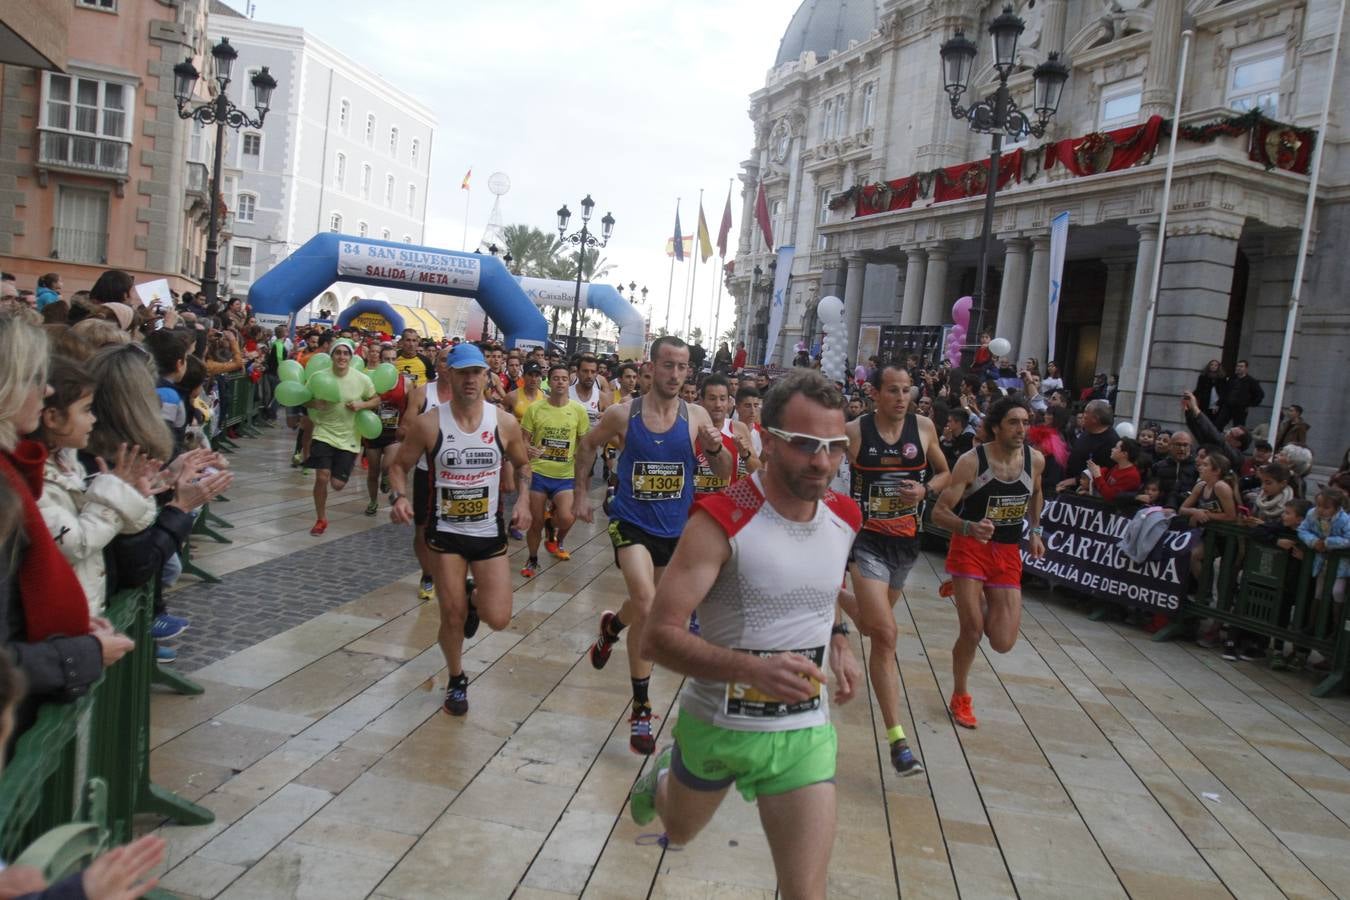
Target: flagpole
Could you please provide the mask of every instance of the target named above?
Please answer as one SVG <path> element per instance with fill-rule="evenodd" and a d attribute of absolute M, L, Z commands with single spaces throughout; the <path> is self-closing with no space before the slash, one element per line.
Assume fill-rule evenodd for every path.
<path fill-rule="evenodd" d="M 469 211 L 469 207 L 471 195 L 471 187 L 466 187 L 465 190 L 466 195 L 464 225 L 462 237 L 462 251 L 467 253 L 467 235 Z"/>
<path fill-rule="evenodd" d="M 720 326 L 720 307 L 722 296 L 722 290 L 725 277 L 725 257 L 719 257 L 719 276 L 717 279 L 717 294 L 714 309 L 713 334 L 710 341 L 710 345 L 716 343 L 718 339 L 718 329 Z"/>
<path fill-rule="evenodd" d="M 668 288 L 668 298 L 665 318 L 664 331 L 669 335 L 669 324 L 673 293 L 673 279 L 677 250 L 672 245 L 671 267 Z M 676 217 L 678 221 L 680 198 L 677 197 L 677 210 Z"/>
<path fill-rule="evenodd" d="M 685 340 L 687 341 L 691 338 L 692 326 L 693 308 L 695 300 L 696 280 L 696 270 L 702 247 L 702 231 L 706 226 L 702 204 L 704 190 L 700 187 L 699 206 L 699 219 L 695 227 L 694 244 L 694 250 L 690 274 L 689 300 L 686 318 Z"/>

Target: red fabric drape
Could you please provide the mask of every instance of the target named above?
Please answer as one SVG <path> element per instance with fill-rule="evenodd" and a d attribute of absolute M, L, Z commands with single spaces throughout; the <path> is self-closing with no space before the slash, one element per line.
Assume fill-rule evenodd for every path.
<path fill-rule="evenodd" d="M 1043 168 L 1049 170 L 1060 162 L 1074 174 L 1080 176 L 1128 168 L 1152 156 L 1156 149 L 1164 119 L 1155 115 L 1142 125 L 1124 128 L 1102 133 L 1093 133 L 1063 140 L 1046 145 Z"/>
<path fill-rule="evenodd" d="M 937 170 L 935 174 L 933 193 L 936 203 L 983 195 L 987 190 L 988 159 L 952 166 Z M 1023 150 L 1019 149 L 1000 157 L 998 188 L 1003 189 L 1010 180 L 1020 182 L 1024 155 Z"/>
<path fill-rule="evenodd" d="M 859 190 L 855 205 L 855 217 L 858 217 L 901 209 L 909 208 L 917 197 L 918 189 L 918 179 L 914 176 L 886 182 L 891 192 L 888 199 L 877 185 L 868 185 Z"/>

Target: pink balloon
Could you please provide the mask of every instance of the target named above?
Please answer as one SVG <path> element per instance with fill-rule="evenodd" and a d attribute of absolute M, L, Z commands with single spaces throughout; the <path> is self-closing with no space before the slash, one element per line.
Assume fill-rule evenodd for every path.
<path fill-rule="evenodd" d="M 969 325 L 969 317 L 971 308 L 973 304 L 973 300 L 971 296 L 965 296 L 958 299 L 954 304 L 952 308 L 952 312 L 953 322 L 960 326 L 964 331 Z"/>
<path fill-rule="evenodd" d="M 949 331 L 949 335 L 957 340 L 963 340 L 967 335 L 966 327 L 956 323 Z"/>

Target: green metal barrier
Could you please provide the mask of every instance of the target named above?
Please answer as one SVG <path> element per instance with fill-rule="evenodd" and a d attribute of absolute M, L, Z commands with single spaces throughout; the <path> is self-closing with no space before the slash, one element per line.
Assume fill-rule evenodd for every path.
<path fill-rule="evenodd" d="M 35 725 L 19 738 L 13 758 L 0 778 L 0 859 L 21 861 L 57 875 L 108 847 L 124 843 L 133 837 L 133 816 L 143 813 L 160 815 L 186 825 L 208 824 L 215 818 L 210 811 L 152 783 L 149 770 L 151 682 L 164 683 L 183 693 L 201 693 L 201 687 L 179 676 L 167 680 L 158 673 L 150 631 L 153 614 L 153 589 L 148 587 L 115 595 L 106 613 L 116 628 L 134 639 L 137 648 L 111 667 L 85 697 L 68 704 L 49 703 L 41 707 Z"/>
<path fill-rule="evenodd" d="M 1333 578 L 1314 579 L 1313 570 L 1316 554 L 1306 549 L 1302 560 L 1295 559 L 1289 551 L 1249 539 L 1249 530 L 1233 524 L 1215 523 L 1204 527 L 1204 560 L 1196 596 L 1201 600 L 1184 603 L 1179 618 L 1210 618 L 1277 640 L 1288 642 L 1303 650 L 1316 650 L 1330 661 L 1329 673 L 1312 691 L 1317 697 L 1350 687 L 1350 622 L 1344 609 L 1338 609 L 1332 598 Z M 1350 558 L 1350 550 L 1334 550 L 1324 554 L 1326 566 L 1334 572 L 1342 559 Z M 1212 597 L 1214 606 L 1202 601 Z"/>

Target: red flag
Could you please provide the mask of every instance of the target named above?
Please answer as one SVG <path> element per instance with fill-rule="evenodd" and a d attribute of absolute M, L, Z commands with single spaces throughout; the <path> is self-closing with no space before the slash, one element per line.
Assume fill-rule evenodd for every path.
<path fill-rule="evenodd" d="M 767 248 L 771 251 L 774 245 L 769 211 L 762 182 L 759 183 L 755 211 L 755 215 L 765 241 Z"/>
<path fill-rule="evenodd" d="M 731 189 L 730 185 L 722 219 L 720 224 L 717 245 L 720 257 L 725 259 L 727 255 L 728 243 L 728 238 L 732 225 L 731 200 Z"/>

